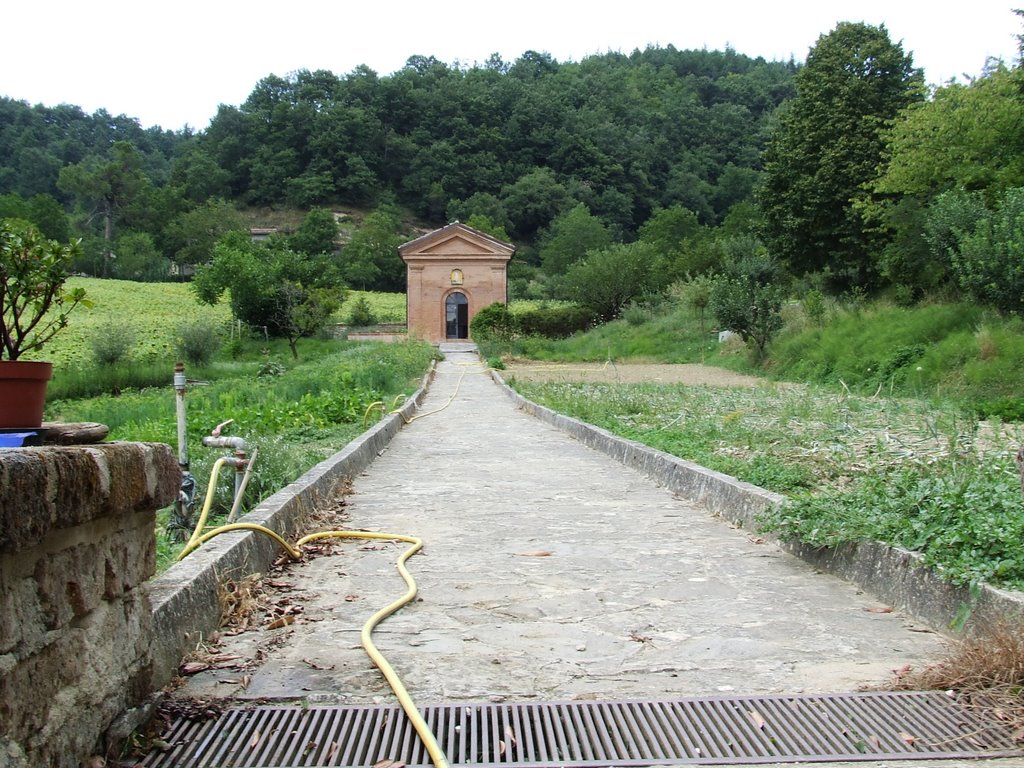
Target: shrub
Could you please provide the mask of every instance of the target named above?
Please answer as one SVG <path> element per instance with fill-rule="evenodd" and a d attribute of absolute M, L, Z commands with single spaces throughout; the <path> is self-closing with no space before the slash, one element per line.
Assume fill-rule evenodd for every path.
<path fill-rule="evenodd" d="M 101 366 L 113 366 L 129 358 L 131 350 L 135 342 L 135 334 L 133 329 L 122 322 L 108 321 L 96 329 L 89 342 L 96 363 Z"/>
<path fill-rule="evenodd" d="M 268 361 L 261 364 L 257 371 L 258 378 L 272 378 L 284 375 L 287 371 L 284 365 L 277 361 Z"/>
<path fill-rule="evenodd" d="M 357 327 L 363 327 L 375 325 L 378 321 L 372 310 L 368 299 L 364 296 L 360 296 L 354 303 L 349 313 L 347 321 L 349 325 Z"/>
<path fill-rule="evenodd" d="M 629 305 L 623 310 L 622 317 L 628 325 L 636 327 L 642 325 L 651 319 L 651 312 L 646 308 L 634 302 Z"/>
<path fill-rule="evenodd" d="M 517 316 L 520 331 L 526 336 L 541 336 L 549 338 L 565 338 L 577 332 L 588 329 L 594 323 L 594 315 L 592 311 L 577 305 L 567 305 L 565 306 L 542 307 L 524 312 Z"/>
<path fill-rule="evenodd" d="M 471 322 L 471 332 L 474 338 L 479 341 L 506 341 L 511 339 L 518 330 L 516 318 L 512 316 L 505 304 L 496 302 L 481 309 L 473 318 Z"/>
<path fill-rule="evenodd" d="M 826 308 L 823 294 L 819 290 L 813 289 L 807 292 L 804 297 L 802 303 L 803 309 L 808 319 L 816 326 L 822 326 L 825 318 Z"/>
<path fill-rule="evenodd" d="M 220 347 L 221 341 L 220 335 L 216 326 L 206 321 L 199 320 L 180 326 L 178 330 L 177 351 L 180 357 L 194 365 L 203 365 L 208 364 Z"/>

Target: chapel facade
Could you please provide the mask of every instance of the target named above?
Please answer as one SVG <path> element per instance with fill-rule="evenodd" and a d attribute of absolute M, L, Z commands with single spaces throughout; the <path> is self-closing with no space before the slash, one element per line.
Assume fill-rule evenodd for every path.
<path fill-rule="evenodd" d="M 515 252 L 515 246 L 460 223 L 455 222 L 399 246 L 399 254 L 407 266 L 407 319 L 409 336 L 435 343 L 470 339 L 469 323 L 479 310 L 495 302 L 508 303 L 507 265 Z"/>

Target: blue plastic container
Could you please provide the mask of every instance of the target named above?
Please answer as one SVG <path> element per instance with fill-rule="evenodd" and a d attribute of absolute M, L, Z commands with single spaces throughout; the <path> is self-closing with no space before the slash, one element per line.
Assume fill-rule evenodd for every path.
<path fill-rule="evenodd" d="M 39 433 L 34 431 L 28 431 L 26 432 L 0 432 L 0 448 L 15 448 L 33 444 L 33 442 L 38 442 Z"/>

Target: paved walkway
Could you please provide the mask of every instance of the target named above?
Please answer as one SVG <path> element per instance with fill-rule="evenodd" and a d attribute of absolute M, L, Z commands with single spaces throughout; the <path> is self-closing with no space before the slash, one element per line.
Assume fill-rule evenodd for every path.
<path fill-rule="evenodd" d="M 348 505 L 350 527 L 413 534 L 426 540 L 425 552 L 409 560 L 421 598 L 382 624 L 374 638 L 420 705 L 452 701 L 670 698 L 697 694 L 846 691 L 887 681 L 893 669 L 935 658 L 945 647 L 938 636 L 848 584 L 816 572 L 801 561 L 679 499 L 642 476 L 515 409 L 471 352 L 454 349 L 441 364 L 422 411 L 437 409 L 459 388 L 450 408 L 407 425 L 355 484 Z M 279 578 L 295 586 L 288 595 L 305 606 L 305 615 L 282 630 L 249 632 L 230 639 L 225 651 L 264 655 L 266 662 L 248 673 L 245 692 L 226 680 L 242 676 L 221 672 L 194 677 L 186 693 L 299 698 L 318 703 L 391 703 L 391 692 L 359 648 L 359 630 L 366 618 L 405 590 L 392 565 L 404 544 L 340 544 L 337 555 L 313 559 Z"/>

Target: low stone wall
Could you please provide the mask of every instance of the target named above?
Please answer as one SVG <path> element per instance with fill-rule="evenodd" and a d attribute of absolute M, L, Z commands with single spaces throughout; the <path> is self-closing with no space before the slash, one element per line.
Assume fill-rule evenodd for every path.
<path fill-rule="evenodd" d="M 222 534 L 212 539 L 150 583 L 155 636 L 153 651 L 153 681 L 156 688 L 164 686 L 176 675 L 182 659 L 219 628 L 221 617 L 217 586 L 227 578 L 239 579 L 253 573 L 264 572 L 281 553 L 280 546 L 264 534 L 245 531 Z M 402 407 L 399 413 L 390 414 L 338 453 L 323 462 L 240 518 L 239 522 L 255 523 L 270 529 L 292 541 L 307 515 L 335 494 L 343 483 L 366 467 L 387 445 L 418 406 L 434 373 L 433 364 L 420 388 Z"/>
<path fill-rule="evenodd" d="M 1024 595 L 984 585 L 976 591 L 942 581 L 931 569 L 923 566 L 920 555 L 876 542 L 846 545 L 835 548 L 815 548 L 796 542 L 777 542 L 786 550 L 825 571 L 857 585 L 897 608 L 927 623 L 938 632 L 949 634 L 954 623 L 961 624 L 966 634 L 978 634 L 1003 620 L 1024 622 Z M 784 502 L 785 497 L 624 438 L 597 427 L 561 414 L 530 401 L 508 386 L 495 370 L 491 376 L 522 410 L 566 432 L 585 445 L 605 453 L 645 474 L 682 497 L 700 504 L 714 514 L 751 531 L 757 531 L 756 519 L 759 514 Z"/>
<path fill-rule="evenodd" d="M 153 574 L 155 561 L 155 511 L 173 502 L 180 488 L 180 472 L 171 448 L 163 444 L 112 443 L 81 447 L 0 449 L 0 765 L 20 768 L 43 766 L 75 767 L 94 750 L 102 734 L 121 712 L 137 705 L 150 695 L 152 678 L 152 614 L 147 594 L 139 586 Z"/>

